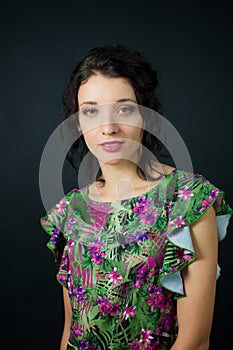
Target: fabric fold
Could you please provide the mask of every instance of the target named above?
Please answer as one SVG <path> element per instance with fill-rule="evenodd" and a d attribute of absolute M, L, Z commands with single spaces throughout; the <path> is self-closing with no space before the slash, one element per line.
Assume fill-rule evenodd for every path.
<path fill-rule="evenodd" d="M 190 182 L 186 182 L 184 187 L 181 182 L 188 179 L 186 173 L 184 178 L 179 180 L 176 200 L 170 204 L 170 212 L 167 233 L 167 247 L 159 278 L 163 287 L 175 293 L 177 299 L 184 296 L 184 292 L 183 281 L 181 275 L 181 271 L 188 265 L 194 262 L 196 257 L 189 226 L 199 220 L 212 205 L 216 213 L 216 220 L 218 235 L 218 240 L 221 241 L 225 238 L 227 231 L 227 227 L 233 212 L 232 208 L 224 201 L 225 193 L 207 180 L 203 176 L 198 174 L 199 177 L 192 178 Z M 217 265 L 216 279 L 220 276 L 221 268 Z M 184 215 L 179 215 L 181 213 Z"/>
<path fill-rule="evenodd" d="M 49 210 L 47 214 L 40 218 L 39 222 L 44 231 L 50 236 L 49 240 L 46 245 L 53 253 L 55 258 L 55 263 L 59 265 L 58 270 L 56 277 L 59 283 L 64 287 L 68 288 L 68 276 L 69 264 L 68 253 L 67 255 L 69 237 L 67 233 L 67 221 L 69 216 L 69 212 L 74 209 L 72 209 L 71 199 L 73 194 L 77 190 L 73 190 L 68 193 L 57 203 Z"/>

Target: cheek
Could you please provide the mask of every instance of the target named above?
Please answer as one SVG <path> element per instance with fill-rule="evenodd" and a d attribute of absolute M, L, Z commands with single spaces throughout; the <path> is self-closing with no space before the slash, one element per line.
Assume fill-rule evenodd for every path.
<path fill-rule="evenodd" d="M 125 132 L 126 133 L 128 138 L 134 140 L 141 142 L 143 133 L 143 129 L 139 128 L 140 127 L 136 127 L 128 126 L 130 127 L 126 127 Z"/>
<path fill-rule="evenodd" d="M 93 148 L 96 144 L 96 133 L 93 129 L 93 131 L 90 131 L 84 134 L 83 133 L 84 139 L 88 147 L 89 148 Z"/>

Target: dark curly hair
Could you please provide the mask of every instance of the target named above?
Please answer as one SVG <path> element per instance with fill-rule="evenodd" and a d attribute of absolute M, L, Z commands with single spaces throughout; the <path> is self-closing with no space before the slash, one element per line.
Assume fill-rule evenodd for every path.
<path fill-rule="evenodd" d="M 149 108 L 157 112 L 161 112 L 161 106 L 155 95 L 155 90 L 158 83 L 157 78 L 157 74 L 152 68 L 151 64 L 147 62 L 143 55 L 139 52 L 130 50 L 124 46 L 119 44 L 112 44 L 91 49 L 83 59 L 75 68 L 72 73 L 65 90 L 63 97 L 63 120 L 67 119 L 73 114 L 78 112 L 78 101 L 77 96 L 79 88 L 90 76 L 100 73 L 107 77 L 119 77 L 127 79 L 131 84 L 134 90 L 138 104 Z M 82 134 L 73 144 L 69 150 L 66 157 L 77 173 L 80 165 L 83 159 L 89 151 Z M 151 151 L 154 156 L 158 156 L 162 148 L 161 142 L 151 133 L 146 130 L 151 130 L 154 126 L 152 124 L 143 131 L 142 144 L 146 150 Z M 148 166 L 153 168 L 153 161 L 143 156 L 143 152 L 137 168 L 137 174 L 141 179 L 156 180 L 147 173 Z M 101 168 L 94 180 L 104 182 L 101 178 Z M 153 121 L 154 125 L 157 123 Z M 162 173 L 159 178 L 163 175 Z"/>

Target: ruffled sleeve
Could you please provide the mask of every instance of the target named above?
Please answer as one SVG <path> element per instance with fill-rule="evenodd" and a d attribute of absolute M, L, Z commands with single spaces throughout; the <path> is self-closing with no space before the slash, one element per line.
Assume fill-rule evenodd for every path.
<path fill-rule="evenodd" d="M 46 215 L 40 218 L 40 223 L 45 232 L 50 236 L 49 240 L 46 245 L 53 253 L 55 257 L 55 263 L 59 264 L 58 272 L 56 276 L 59 283 L 68 289 L 68 285 L 67 282 L 69 266 L 68 247 L 69 240 L 67 228 L 67 225 L 69 221 L 70 213 L 73 210 L 71 200 L 73 193 L 78 190 L 72 190 L 63 198 L 56 204 L 50 209 Z"/>
<path fill-rule="evenodd" d="M 202 175 L 180 171 L 176 180 L 176 186 L 173 197 L 169 204 L 168 211 L 167 243 L 167 247 L 162 267 L 160 271 L 160 282 L 165 288 L 175 293 L 177 298 L 184 296 L 184 291 L 182 278 L 180 273 L 183 268 L 195 261 L 195 253 L 189 228 L 189 226 L 201 218 L 211 206 L 215 207 L 219 242 L 224 238 L 227 232 L 227 227 L 233 212 L 232 208 L 225 202 L 225 193 L 213 184 Z M 220 274 L 220 269 L 218 265 L 217 270 L 217 279 Z"/>

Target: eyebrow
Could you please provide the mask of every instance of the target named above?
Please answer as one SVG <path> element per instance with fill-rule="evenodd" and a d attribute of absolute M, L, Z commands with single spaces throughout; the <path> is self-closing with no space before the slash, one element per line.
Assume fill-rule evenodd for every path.
<path fill-rule="evenodd" d="M 114 102 L 124 102 L 129 101 L 133 102 L 137 104 L 137 101 L 134 100 L 130 98 L 121 98 L 123 99 L 119 99 L 116 101 Z M 81 103 L 80 106 L 85 105 L 83 104 L 97 105 L 97 102 L 91 101 L 85 101 Z"/>

